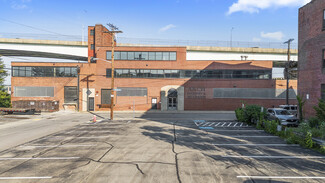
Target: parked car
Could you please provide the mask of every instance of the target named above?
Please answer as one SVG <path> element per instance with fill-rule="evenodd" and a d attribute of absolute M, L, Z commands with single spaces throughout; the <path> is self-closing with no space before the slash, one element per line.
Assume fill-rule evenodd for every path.
<path fill-rule="evenodd" d="M 296 116 L 297 116 L 297 109 L 298 109 L 297 105 L 279 105 L 279 108 L 285 109 L 291 113 L 292 114 Z"/>
<path fill-rule="evenodd" d="M 290 111 L 280 108 L 270 108 L 268 109 L 267 110 L 267 119 L 270 120 L 274 120 L 279 122 L 279 124 L 286 126 L 297 126 L 299 125 L 299 121 L 297 117 L 289 112 Z"/>

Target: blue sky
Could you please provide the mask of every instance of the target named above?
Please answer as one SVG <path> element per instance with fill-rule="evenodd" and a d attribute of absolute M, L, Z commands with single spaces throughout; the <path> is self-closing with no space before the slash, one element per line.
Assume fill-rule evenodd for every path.
<path fill-rule="evenodd" d="M 137 38 L 172 39 L 175 40 L 212 40 L 229 41 L 232 27 L 234 27 L 233 32 L 233 41 L 246 41 L 279 42 L 291 38 L 297 39 L 298 29 L 298 8 L 310 1 L 308 0 L 136 0 L 27 0 L 0 0 L 0 36 L 5 37 L 5 33 L 61 34 L 68 35 L 82 35 L 82 25 L 89 26 L 98 23 L 104 24 L 111 23 L 116 25 L 124 32 L 120 37 Z M 8 22 L 7 20 L 26 25 L 24 26 Z M 47 31 L 42 31 L 29 28 L 28 26 Z"/>

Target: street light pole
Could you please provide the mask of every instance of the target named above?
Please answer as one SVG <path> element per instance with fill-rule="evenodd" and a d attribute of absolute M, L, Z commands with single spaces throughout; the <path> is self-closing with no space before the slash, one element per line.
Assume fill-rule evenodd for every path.
<path fill-rule="evenodd" d="M 288 41 L 284 42 L 284 44 L 288 44 L 288 62 L 287 62 L 285 70 L 287 82 L 286 87 L 286 105 L 289 105 L 289 72 L 290 56 L 290 45 L 293 40 L 294 42 L 294 39 L 289 39 Z"/>

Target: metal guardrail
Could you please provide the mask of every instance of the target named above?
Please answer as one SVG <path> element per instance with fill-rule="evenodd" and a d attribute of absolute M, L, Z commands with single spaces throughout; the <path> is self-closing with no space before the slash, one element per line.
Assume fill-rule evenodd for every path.
<path fill-rule="evenodd" d="M 117 37 L 117 42 L 120 43 L 128 44 L 151 45 L 161 45 L 165 46 L 169 45 L 172 46 L 196 46 L 219 47 L 234 47 L 255 48 L 268 48 L 287 49 L 287 45 L 280 42 L 256 42 L 234 41 L 229 41 L 207 40 L 179 40 L 159 39 L 139 38 Z M 4 33 L 0 32 L 0 38 L 25 39 L 50 40 L 74 41 L 87 41 L 88 37 L 84 35 L 84 39 L 81 35 L 65 35 L 43 34 L 19 33 Z M 291 47 L 293 49 L 298 49 L 298 44 L 292 42 Z"/>

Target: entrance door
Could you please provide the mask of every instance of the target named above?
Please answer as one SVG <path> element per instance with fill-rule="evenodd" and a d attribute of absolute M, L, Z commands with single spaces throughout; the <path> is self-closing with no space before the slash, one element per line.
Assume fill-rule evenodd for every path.
<path fill-rule="evenodd" d="M 157 109 L 157 98 L 152 98 L 151 102 L 152 104 L 152 108 L 150 109 Z"/>
<path fill-rule="evenodd" d="M 176 89 L 170 89 L 168 92 L 168 99 L 167 97 L 168 103 L 168 110 L 177 110 L 177 98 L 178 94 Z"/>
<path fill-rule="evenodd" d="M 94 97 L 89 97 L 89 107 L 88 105 L 89 109 L 88 107 L 89 111 L 94 111 Z"/>

